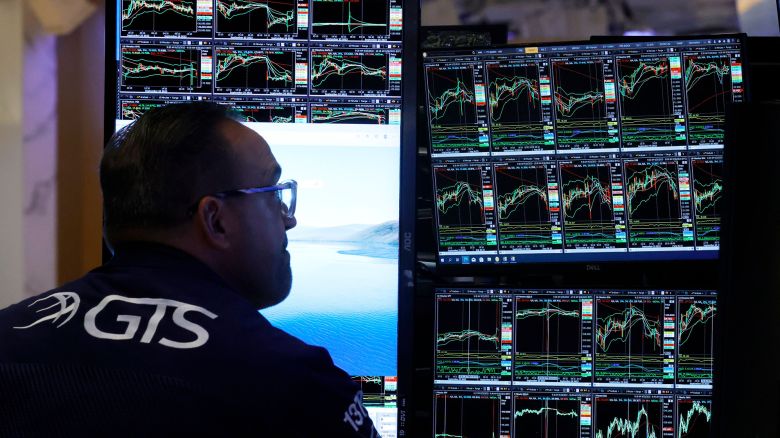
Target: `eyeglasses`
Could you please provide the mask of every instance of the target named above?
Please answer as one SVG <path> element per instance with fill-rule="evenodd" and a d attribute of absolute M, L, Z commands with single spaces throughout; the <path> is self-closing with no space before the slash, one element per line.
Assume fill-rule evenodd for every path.
<path fill-rule="evenodd" d="M 281 205 L 281 211 L 284 216 L 290 219 L 294 217 L 297 195 L 297 182 L 294 180 L 285 180 L 276 185 L 271 186 L 237 189 L 215 193 L 210 195 L 217 197 L 224 198 L 233 196 L 248 195 L 267 192 L 274 192 Z M 190 215 L 194 214 L 197 210 L 197 202 L 190 210 Z"/>

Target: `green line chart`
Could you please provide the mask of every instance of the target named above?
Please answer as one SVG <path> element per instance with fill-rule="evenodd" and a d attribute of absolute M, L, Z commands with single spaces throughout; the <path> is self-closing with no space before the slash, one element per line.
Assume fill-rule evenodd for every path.
<path fill-rule="evenodd" d="M 184 49 L 144 48 L 136 50 L 125 49 L 122 54 L 121 67 L 121 79 L 124 86 L 174 87 L 198 87 L 200 83 L 200 51 Z"/>
<path fill-rule="evenodd" d="M 688 57 L 685 70 L 685 83 L 689 121 L 688 128 L 691 146 L 702 144 L 722 144 L 725 130 L 725 112 L 727 105 L 733 101 L 733 97 L 731 69 L 731 59 L 726 55 L 720 56 Z"/>
<path fill-rule="evenodd" d="M 649 317 L 642 308 L 632 305 L 630 305 L 620 312 L 609 314 L 603 317 L 598 318 L 598 324 L 596 334 L 596 341 L 601 350 L 605 352 L 609 351 L 614 343 L 626 344 L 631 341 L 632 336 L 638 338 L 645 338 L 649 340 L 653 350 L 660 350 L 662 347 L 662 327 L 657 315 Z"/>
<path fill-rule="evenodd" d="M 193 32 L 196 28 L 196 18 L 194 6 L 195 2 L 183 0 L 122 0 L 121 25 L 123 31 L 137 30 L 184 31 L 189 30 Z"/>
<path fill-rule="evenodd" d="M 670 166 L 651 164 L 651 165 L 640 167 L 630 174 L 627 179 L 628 183 L 627 191 L 628 195 L 628 203 L 629 213 L 631 217 L 637 214 L 645 204 L 654 203 L 659 204 L 659 199 L 668 198 L 665 200 L 679 200 L 679 195 L 678 178 L 675 169 Z"/>
<path fill-rule="evenodd" d="M 652 423 L 651 419 L 645 406 L 641 406 L 634 418 L 628 418 L 614 417 L 609 423 L 605 431 L 599 429 L 596 434 L 596 438 L 636 437 L 651 438 L 659 438 L 656 433 L 656 429 Z"/>
<path fill-rule="evenodd" d="M 696 245 L 703 247 L 719 247 L 723 186 L 723 162 L 721 157 L 703 157 L 691 159 L 696 227 Z"/>
<path fill-rule="evenodd" d="M 611 210 L 612 206 L 612 198 L 610 185 L 595 175 L 585 175 L 583 179 L 574 179 L 566 182 L 563 186 L 563 196 L 562 196 L 564 211 L 567 218 L 574 218 L 583 214 L 592 219 L 602 207 Z M 607 216 L 599 214 L 598 216 Z"/>
<path fill-rule="evenodd" d="M 540 105 L 540 94 L 538 80 L 520 76 L 515 76 L 508 78 L 497 78 L 490 82 L 489 97 L 492 121 L 500 120 L 509 115 L 505 114 L 510 103 L 518 102 L 522 98 L 526 99 L 524 103 L 531 108 L 535 108 Z"/>
<path fill-rule="evenodd" d="M 710 436 L 711 428 L 710 429 L 712 415 L 710 403 L 698 400 L 686 401 L 680 400 L 678 403 L 679 418 L 677 428 L 677 438 L 684 438 L 696 436 L 700 436 L 705 437 Z"/>
<path fill-rule="evenodd" d="M 448 117 L 453 117 L 447 113 L 455 112 L 455 117 L 462 119 L 466 118 L 468 113 L 475 104 L 473 86 L 470 87 L 458 78 L 453 87 L 445 90 L 438 96 L 429 95 L 431 118 L 432 121 L 439 122 Z"/>
<path fill-rule="evenodd" d="M 379 91 L 386 90 L 387 86 L 388 58 L 386 54 L 332 53 L 313 52 L 310 78 L 312 89 L 374 90 Z"/>
<path fill-rule="evenodd" d="M 217 0 L 216 5 L 217 15 L 217 31 L 224 33 L 234 32 L 239 33 L 290 33 L 296 31 L 297 26 L 296 15 L 296 3 L 291 0 L 267 0 L 261 1 L 239 0 Z"/>
<path fill-rule="evenodd" d="M 282 53 L 274 54 L 245 52 L 247 51 L 223 52 L 217 51 L 216 79 L 218 86 L 224 86 L 225 81 L 236 80 L 244 83 L 247 88 L 255 88 L 251 85 L 262 87 L 271 83 L 276 83 L 282 86 L 288 86 L 294 82 L 292 60 L 294 55 Z M 255 64 L 261 68 L 256 69 L 256 74 L 252 75 L 251 68 Z M 244 76 L 236 79 L 235 76 Z"/>
<path fill-rule="evenodd" d="M 465 200 L 469 206 L 477 206 L 482 209 L 483 203 L 483 199 L 481 191 L 474 188 L 468 183 L 463 181 L 457 181 L 454 184 L 437 190 L 436 203 L 437 208 L 441 213 L 445 214 L 454 208 L 460 208 Z"/>
<path fill-rule="evenodd" d="M 690 305 L 681 315 L 679 323 L 680 327 L 679 334 L 679 341 L 678 345 L 682 347 L 689 339 L 693 330 L 697 327 L 704 327 L 701 329 L 706 330 L 706 325 L 710 324 L 716 313 L 716 306 L 713 304 L 704 305 L 700 307 L 697 303 L 691 303 Z"/>

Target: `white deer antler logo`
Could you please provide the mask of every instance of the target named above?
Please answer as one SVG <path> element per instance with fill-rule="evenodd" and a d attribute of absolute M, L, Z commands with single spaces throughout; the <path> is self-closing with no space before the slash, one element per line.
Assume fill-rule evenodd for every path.
<path fill-rule="evenodd" d="M 52 324 L 56 323 L 60 318 L 67 315 L 67 318 L 57 325 L 57 329 L 68 322 L 76 313 L 80 303 L 80 298 L 75 292 L 57 292 L 35 301 L 27 307 L 31 307 L 40 302 L 55 298 L 56 302 L 42 309 L 36 310 L 36 314 L 59 306 L 59 310 L 54 313 L 41 318 L 34 322 L 26 326 L 12 328 L 19 329 L 26 329 L 47 321 L 51 320 Z"/>

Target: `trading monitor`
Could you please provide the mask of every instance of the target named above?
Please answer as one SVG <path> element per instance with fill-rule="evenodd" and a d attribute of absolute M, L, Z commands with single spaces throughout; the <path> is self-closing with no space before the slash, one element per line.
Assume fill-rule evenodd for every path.
<path fill-rule="evenodd" d="M 741 36 L 715 36 L 683 39 L 583 43 L 426 51 L 423 55 L 439 264 L 505 264 L 539 262 L 582 262 L 716 259 L 719 245 L 722 179 L 722 154 L 726 105 L 746 99 Z"/>
<path fill-rule="evenodd" d="M 669 438 L 708 436 L 711 430 L 714 324 L 717 315 L 716 292 L 711 290 L 681 290 L 438 288 L 435 293 L 433 388 L 433 435 L 437 437 L 461 436 L 606 438 L 623 436 Z"/>
<path fill-rule="evenodd" d="M 415 89 L 402 81 L 404 45 L 416 39 L 417 3 L 405 0 L 182 0 L 160 1 L 115 0 L 109 3 L 108 132 L 124 127 L 152 108 L 171 103 L 202 100 L 214 101 L 232 108 L 244 124 L 264 136 L 284 170 L 283 177 L 298 180 L 297 227 L 288 232 L 294 282 L 288 300 L 262 312 L 275 325 L 309 343 L 326 347 L 336 363 L 364 386 L 369 410 L 382 437 L 396 436 L 399 293 L 399 272 L 399 227 L 406 226 L 399 193 L 409 179 L 398 180 L 406 172 L 401 158 L 410 154 L 401 151 L 403 94 Z"/>

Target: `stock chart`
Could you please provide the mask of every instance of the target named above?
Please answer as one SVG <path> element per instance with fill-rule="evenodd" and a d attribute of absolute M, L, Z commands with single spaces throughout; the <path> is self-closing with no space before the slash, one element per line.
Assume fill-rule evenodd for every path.
<path fill-rule="evenodd" d="M 677 339 L 678 357 L 677 381 L 681 383 L 703 385 L 711 384 L 713 377 L 714 323 L 717 312 L 717 304 L 714 296 L 690 296 L 678 298 L 678 334 Z"/>
<path fill-rule="evenodd" d="M 353 90 L 363 92 L 386 92 L 389 87 L 389 54 L 379 52 L 337 51 L 324 50 L 311 50 L 311 67 L 310 76 L 312 93 L 327 94 Z"/>
<path fill-rule="evenodd" d="M 400 124 L 400 110 L 396 110 L 380 105 L 370 103 L 332 102 L 323 102 L 321 103 L 312 103 L 311 108 L 311 123 L 344 124 L 362 124 L 377 125 Z"/>
<path fill-rule="evenodd" d="M 595 396 L 595 438 L 604 438 L 634 437 L 639 438 L 672 438 L 674 408 L 670 397 L 649 397 L 645 396 L 625 397 Z"/>
<path fill-rule="evenodd" d="M 314 38 L 331 35 L 356 36 L 366 37 L 375 36 L 387 37 L 390 33 L 390 17 L 388 0 L 311 0 L 312 35 Z"/>
<path fill-rule="evenodd" d="M 712 403 L 710 399 L 698 397 L 679 397 L 677 403 L 677 407 L 678 417 L 676 438 L 707 438 L 712 436 L 712 430 L 710 426 L 712 414 Z"/>
<path fill-rule="evenodd" d="M 684 123 L 680 122 L 684 117 L 682 106 L 683 100 L 680 90 L 681 84 L 680 58 L 663 56 L 649 57 L 641 57 L 617 59 L 618 94 L 620 100 L 621 130 L 623 148 L 685 146 L 686 140 Z"/>
<path fill-rule="evenodd" d="M 590 382 L 591 377 L 592 300 L 590 296 L 568 296 L 561 293 L 557 296 L 551 293 L 525 296 L 518 296 L 515 300 L 514 338 L 515 345 L 514 378 L 519 381 L 562 382 Z"/>
<path fill-rule="evenodd" d="M 121 30 L 125 33 L 149 31 L 179 32 L 195 32 L 197 29 L 196 0 L 121 0 Z"/>
<path fill-rule="evenodd" d="M 555 110 L 556 136 L 559 149 L 583 149 L 606 148 L 617 145 L 618 138 L 616 129 L 610 125 L 611 116 L 608 112 L 608 98 L 605 87 L 605 70 L 607 66 L 604 61 L 575 61 L 563 62 L 553 61 L 552 65 L 553 79 L 555 85 L 553 98 Z"/>
<path fill-rule="evenodd" d="M 588 399 L 574 395 L 552 394 L 521 393 L 514 397 L 514 412 L 513 437 L 519 438 L 544 437 L 581 437 L 583 432 L 588 436 L 590 421 L 590 403 Z"/>
<path fill-rule="evenodd" d="M 687 101 L 689 141 L 691 145 L 722 144 L 725 126 L 725 110 L 727 105 L 733 101 L 733 86 L 731 72 L 731 59 L 728 55 L 721 54 L 717 55 L 693 55 L 685 57 L 685 84 Z"/>
<path fill-rule="evenodd" d="M 428 85 L 427 97 L 430 126 L 432 153 L 459 152 L 482 152 L 490 149 L 487 134 L 487 127 L 483 125 L 482 114 L 485 105 L 484 86 L 477 87 L 474 69 L 467 67 L 460 67 L 451 69 L 428 68 L 426 72 L 426 78 Z"/>
<path fill-rule="evenodd" d="M 120 81 L 123 89 L 130 91 L 144 91 L 152 89 L 178 91 L 196 91 L 210 85 L 210 76 L 206 76 L 209 82 L 203 80 L 205 76 L 202 72 L 202 50 L 198 48 L 193 48 L 181 46 L 166 46 L 157 45 L 153 46 L 122 47 L 120 71 L 121 71 Z"/>
<path fill-rule="evenodd" d="M 436 197 L 435 201 L 440 232 L 439 241 L 440 250 L 454 250 L 495 248 L 497 243 L 494 219 L 494 200 L 490 166 L 475 165 L 454 167 L 444 166 L 435 168 Z"/>
<path fill-rule="evenodd" d="M 675 383 L 674 365 L 674 333 L 665 330 L 665 324 L 674 322 L 674 299 L 657 297 L 623 297 L 612 295 L 596 296 L 596 315 L 595 342 L 596 346 L 595 363 L 595 382 L 614 382 L 635 383 L 640 382 Z"/>
<path fill-rule="evenodd" d="M 247 92 L 253 92 L 260 94 L 295 92 L 295 72 L 296 52 L 292 51 L 246 47 L 216 48 L 215 91 L 228 93 L 232 91 Z"/>
<path fill-rule="evenodd" d="M 685 160 L 663 160 L 635 161 L 625 161 L 627 207 L 628 212 L 629 238 L 632 247 L 662 246 L 693 246 L 693 226 L 690 210 L 690 181 Z"/>
<path fill-rule="evenodd" d="M 498 227 L 501 236 L 500 249 L 508 250 L 517 249 L 560 250 L 562 246 L 559 212 L 558 187 L 555 167 L 547 163 L 529 162 L 495 165 L 495 191 L 496 195 Z"/>
<path fill-rule="evenodd" d="M 298 36 L 298 12 L 297 7 L 299 3 L 295 0 L 262 0 L 258 1 L 242 0 L 216 0 L 216 31 L 219 36 L 225 35 L 238 36 Z"/>
<path fill-rule="evenodd" d="M 691 163 L 695 209 L 696 231 L 696 245 L 700 247 L 717 248 L 720 240 L 720 231 L 721 201 L 723 186 L 723 164 L 722 157 L 716 156 L 692 158 Z"/>
<path fill-rule="evenodd" d="M 621 170 L 617 163 L 590 161 L 574 162 L 560 165 L 561 185 L 561 199 L 564 227 L 564 239 L 565 247 L 571 249 L 610 249 L 626 247 L 625 225 L 623 216 L 623 205 L 614 201 L 622 201 L 622 197 L 616 196 L 615 189 L 622 192 Z"/>
<path fill-rule="evenodd" d="M 522 150 L 554 150 L 554 141 L 545 129 L 545 125 L 549 125 L 550 121 L 549 109 L 543 108 L 541 89 L 540 65 L 534 63 L 511 65 L 489 64 L 486 70 L 487 74 L 491 136 L 491 147 L 494 152 Z M 550 100 L 548 95 L 546 98 L 548 106 Z M 545 79 L 549 87 L 549 77 Z"/>
<path fill-rule="evenodd" d="M 455 376 L 467 376 L 466 379 L 500 381 L 511 381 L 511 368 L 508 363 L 511 359 L 511 332 L 506 331 L 511 325 L 511 302 L 509 298 L 460 296 L 438 297 L 436 304 L 437 325 L 436 330 L 436 379 L 445 379 Z"/>

